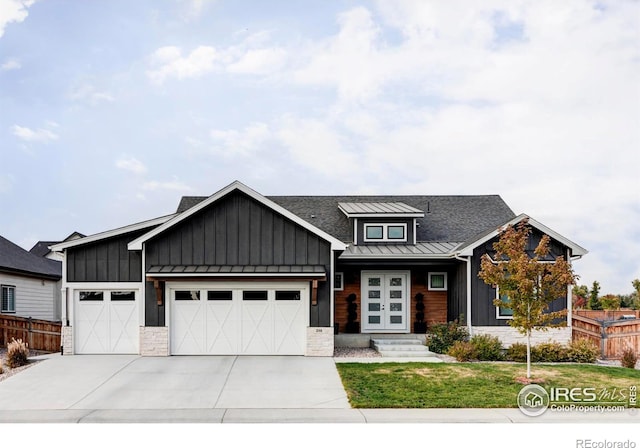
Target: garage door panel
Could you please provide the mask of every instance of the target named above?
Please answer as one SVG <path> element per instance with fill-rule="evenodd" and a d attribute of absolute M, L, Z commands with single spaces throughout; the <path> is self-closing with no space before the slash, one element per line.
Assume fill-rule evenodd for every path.
<path fill-rule="evenodd" d="M 137 353 L 138 349 L 137 344 L 138 338 L 137 307 L 135 302 L 111 302 L 110 309 L 110 352 L 117 353 Z"/>
<path fill-rule="evenodd" d="M 239 350 L 239 342 L 240 325 L 237 306 L 231 301 L 221 303 L 208 303 L 206 307 L 206 353 L 227 354 L 236 354 Z"/>
<path fill-rule="evenodd" d="M 76 342 L 78 346 L 76 350 L 79 353 L 108 353 L 108 323 L 106 315 L 106 306 L 103 302 L 89 303 L 81 303 L 76 310 Z"/>
<path fill-rule="evenodd" d="M 259 302 L 253 302 L 243 301 L 241 310 L 242 314 L 242 354 L 271 354 L 273 351 L 273 326 L 271 305 L 269 301 Z"/>
<path fill-rule="evenodd" d="M 175 308 L 175 318 L 173 323 L 172 346 L 172 351 L 183 354 L 200 354 L 204 352 L 205 330 L 205 317 L 199 300 L 194 302 L 180 303 Z"/>
<path fill-rule="evenodd" d="M 305 311 L 300 301 L 296 302 L 284 302 L 276 301 L 274 308 L 274 351 L 279 354 L 297 354 L 304 353 L 306 346 L 306 327 L 303 314 Z"/>

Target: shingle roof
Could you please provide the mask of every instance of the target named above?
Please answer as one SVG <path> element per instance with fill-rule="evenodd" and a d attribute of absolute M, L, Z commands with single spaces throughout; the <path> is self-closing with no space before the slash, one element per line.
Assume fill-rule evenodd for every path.
<path fill-rule="evenodd" d="M 60 279 L 62 275 L 62 267 L 61 262 L 47 259 L 29 252 L 6 239 L 0 236 L 0 270 L 22 274 L 35 275 L 35 276 L 56 279 Z"/>
<path fill-rule="evenodd" d="M 48 248 L 51 246 L 59 243 L 81 238 L 85 236 L 79 232 L 75 231 L 62 241 L 39 241 L 28 251 L 31 253 L 38 256 L 43 257 L 50 253 L 52 251 Z"/>
<path fill-rule="evenodd" d="M 266 196 L 271 200 L 324 231 L 345 242 L 351 242 L 353 230 L 349 220 L 337 205 L 342 202 L 351 203 L 362 202 L 400 202 L 424 212 L 424 218 L 418 218 L 417 242 L 460 242 L 467 241 L 483 232 L 496 229 L 499 225 L 515 217 L 514 213 L 498 195 L 438 196 L 388 196 Z M 188 196 L 182 198 L 177 211 L 181 213 L 207 198 Z"/>

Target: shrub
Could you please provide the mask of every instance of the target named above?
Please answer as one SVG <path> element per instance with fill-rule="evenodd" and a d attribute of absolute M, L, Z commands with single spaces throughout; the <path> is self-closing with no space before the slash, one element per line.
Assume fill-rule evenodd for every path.
<path fill-rule="evenodd" d="M 532 362 L 565 362 L 569 360 L 568 352 L 568 348 L 556 342 L 545 342 L 532 347 L 531 352 Z M 525 355 L 526 357 L 526 350 Z"/>
<path fill-rule="evenodd" d="M 449 349 L 447 353 L 449 355 L 455 357 L 457 361 L 462 362 L 466 362 L 477 359 L 477 354 L 474 346 L 471 342 L 467 341 L 456 341 Z"/>
<path fill-rule="evenodd" d="M 22 366 L 28 363 L 29 350 L 28 349 L 28 344 L 19 339 L 18 340 L 12 339 L 12 343 L 11 341 L 7 346 L 6 363 L 10 368 L 14 368 Z"/>
<path fill-rule="evenodd" d="M 638 360 L 638 355 L 631 347 L 626 347 L 622 353 L 621 359 L 621 363 L 623 367 L 634 369 L 636 364 Z"/>
<path fill-rule="evenodd" d="M 495 361 L 503 359 L 502 344 L 498 337 L 490 335 L 474 335 L 469 341 L 475 351 L 476 359 L 483 361 Z"/>
<path fill-rule="evenodd" d="M 594 363 L 597 358 L 600 354 L 600 351 L 597 345 L 585 338 L 570 342 L 567 352 L 568 361 L 580 363 Z"/>
<path fill-rule="evenodd" d="M 527 345 L 524 343 L 514 343 L 506 350 L 506 359 L 510 361 L 519 362 L 526 362 L 527 350 Z"/>
<path fill-rule="evenodd" d="M 447 323 L 435 324 L 431 326 L 428 336 L 428 342 L 429 350 L 438 353 L 447 353 L 449 349 L 457 341 L 467 341 L 469 337 L 468 332 L 466 327 L 458 325 L 457 321 Z"/>

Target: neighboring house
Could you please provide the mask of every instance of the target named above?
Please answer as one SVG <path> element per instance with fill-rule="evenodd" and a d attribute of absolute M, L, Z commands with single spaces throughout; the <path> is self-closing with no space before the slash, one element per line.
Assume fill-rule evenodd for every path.
<path fill-rule="evenodd" d="M 183 197 L 177 213 L 52 246 L 52 250 L 63 254 L 64 323 L 63 332 L 64 353 L 140 353 L 144 355 L 195 354 L 298 354 L 329 356 L 333 353 L 334 331 L 354 330 L 366 334 L 424 332 L 424 325 L 458 319 L 474 333 L 498 334 L 506 344 L 516 339 L 516 331 L 508 326 L 510 310 L 492 304 L 497 292 L 478 278 L 481 255 L 491 251 L 501 226 L 517 223 L 528 216 L 516 216 L 499 196 L 265 196 L 236 181 L 210 197 Z M 588 251 L 530 218 L 532 249 L 543 233 L 551 236 L 551 253 L 571 259 L 584 255 Z M 570 327 L 545 333 L 543 339 L 570 340 Z M 565 296 L 553 303 L 553 310 L 570 307 Z"/>
<path fill-rule="evenodd" d="M 68 237 L 61 241 L 39 241 L 28 251 L 31 253 L 38 256 L 57 261 L 62 261 L 62 255 L 58 253 L 51 251 L 50 246 L 64 242 L 71 241 L 76 239 L 85 237 L 86 236 L 76 231 L 69 235 Z"/>
<path fill-rule="evenodd" d="M 35 255 L 29 252 L 0 236 L 0 265 L 1 313 L 52 321 L 60 321 L 61 313 L 61 289 L 62 263 Z"/>

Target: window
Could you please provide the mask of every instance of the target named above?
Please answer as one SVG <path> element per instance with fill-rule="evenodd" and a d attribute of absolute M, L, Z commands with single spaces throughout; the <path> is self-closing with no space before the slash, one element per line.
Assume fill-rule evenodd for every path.
<path fill-rule="evenodd" d="M 513 310 L 505 306 L 496 306 L 496 319 L 513 319 Z M 509 301 L 508 294 L 500 294 L 498 288 L 496 288 L 496 298 L 501 300 L 505 304 Z"/>
<path fill-rule="evenodd" d="M 15 286 L 3 285 L 1 286 L 2 294 L 2 300 L 1 311 L 5 313 L 15 313 Z"/>
<path fill-rule="evenodd" d="M 101 291 L 83 291 L 79 292 L 79 300 L 82 301 L 103 301 L 104 299 L 104 293 Z"/>
<path fill-rule="evenodd" d="M 334 290 L 337 290 L 342 291 L 344 288 L 344 274 L 341 272 L 336 272 L 334 275 Z"/>
<path fill-rule="evenodd" d="M 401 223 L 379 224 L 364 224 L 364 242 L 407 242 L 407 225 Z"/>
<path fill-rule="evenodd" d="M 300 291 L 276 291 L 275 296 L 275 300 L 280 301 L 299 301 L 300 299 Z"/>
<path fill-rule="evenodd" d="M 441 272 L 434 272 L 428 274 L 428 290 L 433 291 L 447 291 L 447 273 Z"/>
<path fill-rule="evenodd" d="M 135 292 L 133 291 L 113 291 L 115 292 L 111 292 L 111 301 L 135 301 Z"/>
<path fill-rule="evenodd" d="M 232 291 L 229 290 L 225 291 L 220 291 L 213 290 L 211 291 L 207 291 L 207 299 L 210 301 L 227 301 L 232 300 Z"/>
<path fill-rule="evenodd" d="M 186 290 L 182 290 L 180 291 L 175 291 L 175 300 L 177 301 L 181 301 L 200 300 L 200 291 L 198 290 L 192 290 L 188 291 Z"/>
<path fill-rule="evenodd" d="M 243 291 L 243 300 L 250 301 L 258 301 L 267 300 L 267 291 Z"/>

